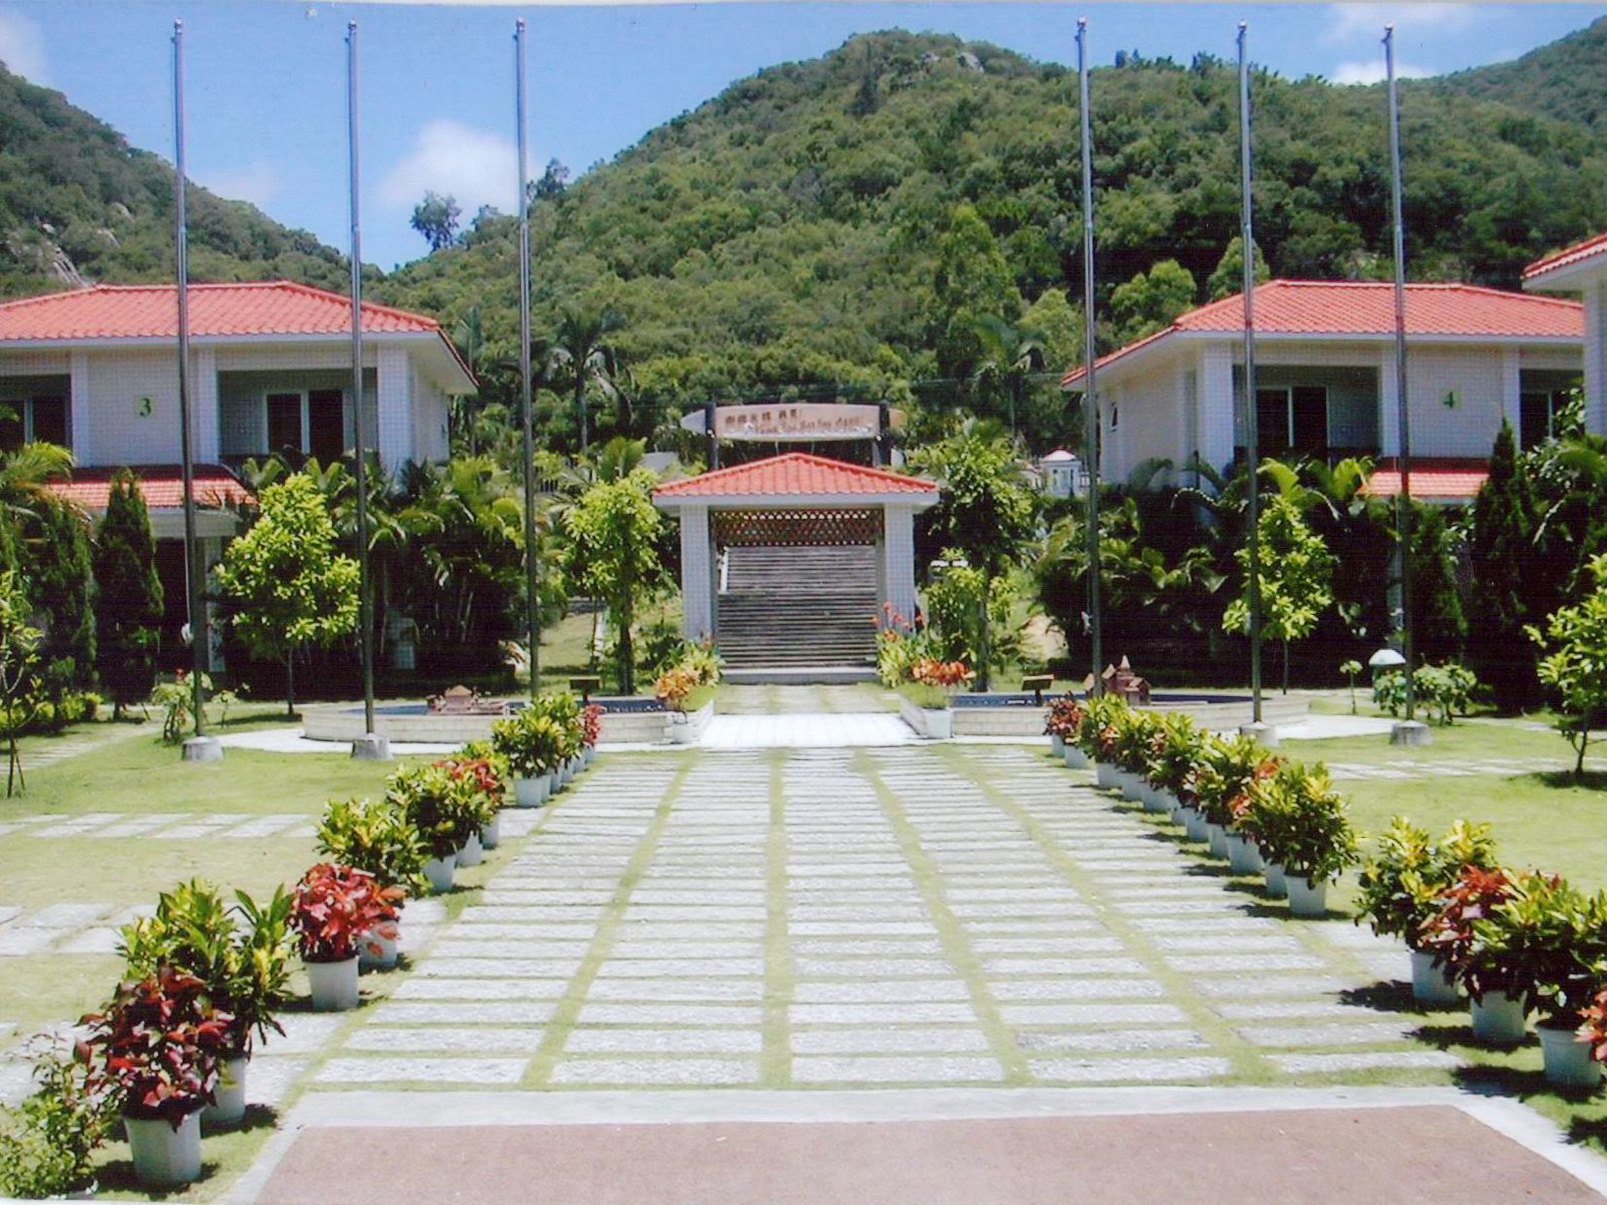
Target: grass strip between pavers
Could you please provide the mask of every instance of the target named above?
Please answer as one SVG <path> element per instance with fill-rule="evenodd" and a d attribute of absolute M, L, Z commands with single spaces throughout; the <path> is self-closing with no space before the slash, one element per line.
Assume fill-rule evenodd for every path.
<path fill-rule="evenodd" d="M 1165 989 L 1168 999 L 1184 1011 L 1189 1024 L 1209 1040 L 1215 1053 L 1229 1060 L 1234 1076 L 1261 1081 L 1275 1074 L 1273 1066 L 1257 1048 L 1247 1042 L 1198 996 L 1189 977 L 1172 970 L 1159 949 L 1117 909 L 1106 900 L 1100 884 L 1063 851 L 1056 840 L 1031 813 L 1010 799 L 960 746 L 948 745 L 939 750 L 952 769 L 972 782 L 1028 834 L 1070 886 L 1085 900 L 1105 929 L 1122 940 L 1130 952 Z M 1090 783 L 1073 782 L 1072 787 L 1095 791 Z M 1178 922 L 1181 928 L 1189 925 L 1186 917 Z"/>
<path fill-rule="evenodd" d="M 894 791 L 881 778 L 878 765 L 870 752 L 862 750 L 854 758 L 855 769 L 870 783 L 910 867 L 946 957 L 965 982 L 977 1020 L 1003 1070 L 1005 1082 L 1013 1086 L 1034 1083 L 1025 1052 L 1019 1048 L 990 989 L 980 960 L 973 949 L 962 924 L 948 905 L 941 883 L 942 874 L 922 845 L 917 831 L 910 821 Z"/>
<path fill-rule="evenodd" d="M 770 753 L 769 820 L 766 845 L 766 921 L 764 959 L 765 982 L 762 1017 L 761 1085 L 770 1088 L 792 1087 L 792 1059 L 789 1011 L 794 991 L 788 921 L 788 847 L 785 823 L 784 769 L 790 755 L 780 748 Z"/>
<path fill-rule="evenodd" d="M 551 1076 L 599 971 L 613 944 L 633 891 L 655 856 L 658 844 L 687 778 L 700 759 L 695 755 L 681 758 L 649 823 L 621 878 L 613 900 L 607 905 L 591 943 L 578 968 L 556 1006 L 551 1020 L 544 1030 L 541 1042 L 520 1083 L 521 1088 L 544 1088 L 549 1086 Z"/>

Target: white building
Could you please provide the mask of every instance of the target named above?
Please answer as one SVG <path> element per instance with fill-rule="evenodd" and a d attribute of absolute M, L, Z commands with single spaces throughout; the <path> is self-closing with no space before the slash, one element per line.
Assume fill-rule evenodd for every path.
<path fill-rule="evenodd" d="M 1087 484 L 1087 474 L 1079 457 L 1063 448 L 1049 453 L 1039 460 L 1035 468 L 1042 492 L 1051 497 L 1063 499 L 1083 495 Z"/>
<path fill-rule="evenodd" d="M 1525 289 L 1547 292 L 1564 292 L 1582 295 L 1584 328 L 1583 363 L 1588 428 L 1597 432 L 1607 431 L 1607 234 L 1602 234 L 1529 265 L 1522 276 Z"/>
<path fill-rule="evenodd" d="M 1582 371 L 1586 311 L 1579 303 L 1460 284 L 1414 284 L 1407 287 L 1407 372 L 1414 496 L 1459 502 L 1475 493 L 1503 417 L 1527 446 L 1547 436 L 1551 413 Z M 1258 441 L 1262 455 L 1307 454 L 1332 461 L 1351 454 L 1375 457 L 1381 470 L 1374 487 L 1389 479 L 1390 459 L 1398 455 L 1393 285 L 1387 283 L 1272 281 L 1255 290 Z M 1102 478 L 1120 483 L 1147 461 L 1170 460 L 1172 480 L 1190 484 L 1186 467 L 1196 456 L 1219 471 L 1244 453 L 1243 295 L 1237 294 L 1181 315 L 1170 327 L 1104 357 L 1097 363 Z M 1081 393 L 1085 370 L 1078 368 L 1063 379 L 1063 388 Z M 1599 409 L 1592 426 L 1603 430 Z"/>
<path fill-rule="evenodd" d="M 78 467 L 57 489 L 93 513 L 103 512 L 112 475 L 123 466 L 136 470 L 149 507 L 172 631 L 183 621 L 182 495 L 178 386 L 176 285 L 97 286 L 0 304 L 0 399 L 15 415 L 0 423 L 0 450 L 31 440 L 48 440 L 71 449 Z M 282 450 L 328 462 L 354 446 L 356 409 L 352 396 L 350 300 L 342 296 L 286 281 L 189 286 L 192 436 L 198 528 L 211 564 L 236 526 L 227 504 L 249 497 L 232 470 L 245 460 Z M 377 305 L 364 305 L 364 436 L 387 469 L 448 457 L 448 398 L 475 390 L 475 381 L 436 320 Z"/>

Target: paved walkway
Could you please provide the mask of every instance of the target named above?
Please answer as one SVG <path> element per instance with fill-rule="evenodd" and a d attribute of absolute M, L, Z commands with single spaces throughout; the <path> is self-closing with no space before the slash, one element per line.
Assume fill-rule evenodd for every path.
<path fill-rule="evenodd" d="M 1456 1062 L 1411 1040 L 1415 1018 L 1346 1002 L 1345 991 L 1406 973 L 1405 953 L 1344 921 L 1293 926 L 1181 850 L 1179 843 L 1032 750 L 1012 746 L 919 747 L 642 756 L 605 761 L 556 806 L 522 851 L 438 937 L 390 1000 L 365 1011 L 340 1052 L 317 1071 L 316 1084 L 528 1088 L 1176 1083 L 1369 1075 Z"/>

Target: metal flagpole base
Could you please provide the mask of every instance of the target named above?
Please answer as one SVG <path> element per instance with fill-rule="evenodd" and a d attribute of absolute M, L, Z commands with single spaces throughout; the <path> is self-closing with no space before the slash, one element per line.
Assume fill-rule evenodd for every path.
<path fill-rule="evenodd" d="M 223 748 L 218 738 L 209 736 L 187 738 L 182 744 L 182 760 L 199 763 L 220 761 L 223 757 Z"/>
<path fill-rule="evenodd" d="M 1264 722 L 1253 722 L 1241 725 L 1238 730 L 1240 735 L 1251 737 L 1264 747 L 1269 749 L 1278 747 L 1279 741 L 1278 729 L 1275 725 Z"/>
<path fill-rule="evenodd" d="M 368 733 L 353 740 L 351 747 L 351 757 L 356 760 L 381 762 L 392 760 L 389 737 L 374 733 Z"/>
<path fill-rule="evenodd" d="M 1393 724 L 1390 733 L 1390 745 L 1395 746 L 1409 746 L 1418 747 L 1430 745 L 1432 740 L 1431 729 L 1422 721 L 1401 721 Z"/>

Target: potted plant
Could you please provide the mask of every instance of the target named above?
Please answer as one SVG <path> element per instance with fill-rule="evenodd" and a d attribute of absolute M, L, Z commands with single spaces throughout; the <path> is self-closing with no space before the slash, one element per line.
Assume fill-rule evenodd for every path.
<path fill-rule="evenodd" d="M 1192 779 L 1192 789 L 1197 820 L 1189 836 L 1208 840 L 1212 854 L 1226 858 L 1230 855 L 1228 829 L 1237 826 L 1236 835 L 1243 838 L 1240 802 L 1252 783 L 1273 773 L 1278 764 L 1252 737 L 1241 735 L 1230 738 L 1215 738 L 1203 743 Z"/>
<path fill-rule="evenodd" d="M 1185 795 L 1192 799 L 1190 784 L 1194 767 L 1202 754 L 1205 735 L 1185 712 L 1163 714 L 1152 737 L 1147 759 L 1146 780 L 1149 788 L 1146 809 L 1158 812 L 1176 812 L 1181 806 Z"/>
<path fill-rule="evenodd" d="M 1589 1047 L 1577 1035 L 1607 968 L 1607 896 L 1584 894 L 1558 876 L 1530 871 L 1509 878 L 1506 887 L 1482 914 L 1471 918 L 1472 934 L 1459 967 L 1461 978 L 1476 1000 L 1495 997 L 1492 1008 L 1506 1008 L 1508 1029 L 1488 1040 L 1523 1040 L 1522 1018 L 1526 1011 L 1536 1010 L 1547 1079 L 1564 1087 L 1595 1087 L 1600 1081 L 1600 1067 L 1589 1056 Z"/>
<path fill-rule="evenodd" d="M 1050 736 L 1052 754 L 1063 759 L 1069 768 L 1081 768 L 1086 765 L 1086 758 L 1075 743 L 1083 709 L 1075 696 L 1069 691 L 1064 695 L 1052 701 L 1045 715 L 1045 733 Z"/>
<path fill-rule="evenodd" d="M 1114 762 L 1115 729 L 1120 717 L 1129 710 L 1124 700 L 1117 695 L 1107 694 L 1092 697 L 1085 703 L 1077 734 L 1077 745 L 1093 764 L 1096 772 L 1096 785 L 1103 789 L 1117 786 L 1117 769 Z"/>
<path fill-rule="evenodd" d="M 1326 889 L 1345 867 L 1358 859 L 1356 838 L 1346 816 L 1343 798 L 1334 790 L 1324 766 L 1308 769 L 1299 763 L 1283 761 L 1269 774 L 1260 769 L 1247 788 L 1242 814 L 1245 827 L 1254 834 L 1263 858 L 1281 867 L 1292 916 L 1317 918 L 1326 914 Z"/>
<path fill-rule="evenodd" d="M 589 703 L 582 708 L 581 716 L 583 732 L 583 760 L 588 765 L 595 759 L 597 748 L 601 733 L 602 718 L 606 710 L 601 704 Z"/>
<path fill-rule="evenodd" d="M 1159 720 L 1154 712 L 1129 707 L 1119 714 L 1114 726 L 1111 750 L 1118 772 L 1118 783 L 1125 798 L 1136 801 L 1143 800 L 1145 792 L 1145 779 L 1153 738 L 1159 729 Z"/>
<path fill-rule="evenodd" d="M 86 1200 L 95 1193 L 92 1154 L 105 1142 L 118 1115 L 106 1091 L 90 1084 L 90 1069 L 73 1057 L 73 1047 L 55 1035 L 40 1035 L 24 1048 L 32 1063 L 33 1091 L 14 1107 L 0 1106 L 0 1197 L 32 1199 L 69 1197 Z"/>
<path fill-rule="evenodd" d="M 946 739 L 952 736 L 952 694 L 975 676 L 962 660 L 946 661 L 934 656 L 924 655 L 915 659 L 909 666 L 909 680 L 899 686 L 901 712 L 916 731 L 932 739 Z"/>
<path fill-rule="evenodd" d="M 553 791 L 557 769 L 563 753 L 564 738 L 560 725 L 550 716 L 527 707 L 513 716 L 496 722 L 492 728 L 492 745 L 495 753 L 505 760 L 513 781 L 516 805 L 523 808 L 541 806 Z"/>
<path fill-rule="evenodd" d="M 483 860 L 484 842 L 481 835 L 490 831 L 493 847 L 498 841 L 497 821 L 503 797 L 502 779 L 487 759 L 458 757 L 439 761 L 434 765 L 445 770 L 449 777 L 462 788 L 465 804 L 473 813 L 474 827 L 456 851 L 455 866 L 466 867 L 480 864 Z"/>
<path fill-rule="evenodd" d="M 317 851 L 331 862 L 368 872 L 383 886 L 400 888 L 406 897 L 423 895 L 432 887 L 423 869 L 430 856 L 417 829 L 411 823 L 403 807 L 390 798 L 372 801 L 354 799 L 329 801 L 317 832 Z M 368 933 L 359 944 L 359 969 L 391 969 L 398 958 L 397 939 L 394 932 L 388 937 L 381 933 Z M 399 897 L 395 904 L 398 913 L 403 909 L 405 900 Z"/>
<path fill-rule="evenodd" d="M 213 1099 L 221 1056 L 227 1045 L 231 1017 L 215 1009 L 203 980 L 165 966 L 154 976 L 121 984 L 102 1013 L 84 1016 L 79 1023 L 88 1030 L 77 1046 L 77 1057 L 90 1068 L 89 1081 L 94 1090 L 106 1092 L 122 1115 L 138 1181 L 147 1188 L 167 1189 L 191 1182 L 200 1175 L 200 1110 Z"/>
<path fill-rule="evenodd" d="M 1515 878 L 1503 867 L 1466 866 L 1455 881 L 1438 896 L 1438 910 L 1423 923 L 1421 930 L 1421 946 L 1470 990 L 1472 1028 L 1477 1039 L 1498 1044 L 1514 1044 L 1525 1040 L 1526 1003 L 1521 994 L 1511 994 L 1497 980 L 1496 968 L 1487 965 L 1472 983 L 1466 975 L 1477 937 L 1476 922 L 1486 918 L 1515 891 Z"/>
<path fill-rule="evenodd" d="M 1607 1058 L 1607 983 L 1599 985 L 1587 1007 L 1582 1011 L 1582 1022 L 1576 1035 L 1586 1044 L 1592 1059 L 1600 1066 Z"/>
<path fill-rule="evenodd" d="M 201 1120 L 210 1126 L 235 1125 L 244 1116 L 246 1074 L 255 1038 L 266 1040 L 269 1029 L 283 1033 L 274 1015 L 286 1003 L 289 973 L 289 929 L 290 899 L 281 886 L 264 906 L 242 891 L 229 906 L 214 887 L 198 878 L 161 894 L 154 915 L 136 920 L 123 929 L 119 945 L 129 980 L 144 980 L 166 966 L 203 981 L 212 1003 L 229 1018 L 225 1044 L 220 1052 L 220 1076 L 213 1102 L 203 1108 Z"/>
<path fill-rule="evenodd" d="M 454 777 L 446 764 L 435 763 L 404 768 L 394 773 L 388 781 L 387 799 L 402 811 L 408 822 L 418 834 L 428 856 L 422 868 L 434 891 L 443 892 L 452 888 L 459 853 L 470 839 L 476 835 L 485 818 L 485 805 L 470 781 Z"/>
<path fill-rule="evenodd" d="M 299 951 L 308 974 L 314 1011 L 342 1011 L 357 1007 L 359 1000 L 358 971 L 358 945 L 376 935 L 394 938 L 397 906 L 404 894 L 401 888 L 382 886 L 373 875 L 350 867 L 321 863 L 310 868 L 295 889 L 290 923 L 298 936 Z"/>
<path fill-rule="evenodd" d="M 555 767 L 556 785 L 561 787 L 573 779 L 583 767 L 584 722 L 580 703 L 572 693 L 566 690 L 544 691 L 532 701 L 529 709 L 539 715 L 545 715 L 557 726 L 560 736 Z"/>
<path fill-rule="evenodd" d="M 495 809 L 491 820 L 482 826 L 479 835 L 480 843 L 485 850 L 495 849 L 500 843 L 500 812 L 507 804 L 508 765 L 506 759 L 497 754 L 488 740 L 467 742 L 452 760 L 465 768 L 461 773 L 471 777 L 477 790 L 490 798 Z"/>
<path fill-rule="evenodd" d="M 1359 873 L 1358 922 L 1366 918 L 1375 934 L 1403 939 L 1410 953 L 1414 999 L 1420 1004 L 1457 1004 L 1459 983 L 1423 944 L 1423 925 L 1438 912 L 1440 894 L 1453 884 L 1467 865 L 1493 869 L 1497 864 L 1490 826 L 1457 820 L 1438 842 L 1432 841 L 1428 832 L 1397 816 L 1379 838 L 1374 852 Z"/>

